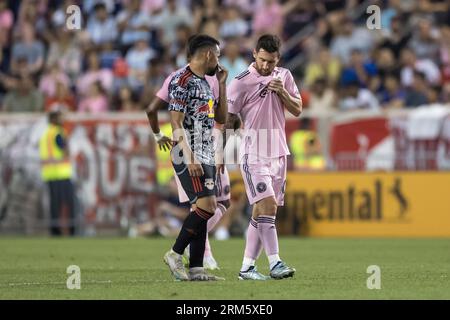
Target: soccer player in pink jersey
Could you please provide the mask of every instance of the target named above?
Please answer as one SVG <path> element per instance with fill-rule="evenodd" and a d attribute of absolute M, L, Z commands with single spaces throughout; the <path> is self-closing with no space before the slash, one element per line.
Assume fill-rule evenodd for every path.
<path fill-rule="evenodd" d="M 258 272 L 255 263 L 263 247 L 268 258 L 270 267 L 270 277 L 276 279 L 291 277 L 295 274 L 295 269 L 285 264 L 280 258 L 277 233 L 275 221 L 278 206 L 283 206 L 286 183 L 286 158 L 290 153 L 286 142 L 285 127 L 285 110 L 298 117 L 302 110 L 302 100 L 291 72 L 285 68 L 277 67 L 280 57 L 280 38 L 267 34 L 260 37 L 253 52 L 255 61 L 229 84 L 227 91 L 228 101 L 228 117 L 225 129 L 231 129 L 236 118 L 240 116 L 244 124 L 244 129 L 240 151 L 240 167 L 249 201 L 253 206 L 252 217 L 248 228 L 243 263 L 239 275 L 240 280 L 265 280 L 269 278 Z"/>
<path fill-rule="evenodd" d="M 148 119 L 156 140 L 161 150 L 170 150 L 172 143 L 171 138 L 164 135 L 160 130 L 157 112 L 160 110 L 167 109 L 169 100 L 169 96 L 168 89 L 169 83 L 173 76 L 183 68 L 182 68 L 171 73 L 165 80 L 162 86 L 158 91 L 146 111 Z M 207 231 L 210 232 L 217 224 L 230 206 L 230 180 L 228 171 L 225 167 L 217 173 L 216 184 L 216 193 L 217 207 L 214 216 L 209 219 L 207 225 Z M 207 236 L 205 246 L 204 258 L 203 263 L 205 268 L 211 270 L 219 269 L 217 262 L 214 258 L 210 244 L 208 234 Z M 216 76 L 210 76 L 206 75 L 205 77 L 209 84 L 213 92 L 214 97 L 219 98 L 219 84 Z M 177 175 L 174 176 L 178 187 L 179 199 L 180 203 L 189 201 L 188 197 L 181 185 Z M 221 131 L 221 125 L 216 123 L 216 128 Z M 235 126 L 240 124 L 239 120 Z"/>

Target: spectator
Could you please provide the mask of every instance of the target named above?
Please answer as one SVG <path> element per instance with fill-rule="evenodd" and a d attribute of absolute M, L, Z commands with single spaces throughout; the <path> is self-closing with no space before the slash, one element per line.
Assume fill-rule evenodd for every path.
<path fill-rule="evenodd" d="M 398 15 L 391 19 L 391 25 L 390 29 L 383 29 L 384 36 L 380 43 L 380 47 L 390 49 L 394 54 L 396 59 L 399 59 L 401 50 L 405 47 L 409 41 L 411 37 L 410 29 L 408 25 L 405 26 L 406 22 L 402 20 L 402 18 Z"/>
<path fill-rule="evenodd" d="M 61 70 L 71 79 L 71 83 L 75 85 L 75 81 L 80 74 L 81 70 L 82 57 L 82 53 L 75 40 L 73 37 L 75 33 L 62 29 L 56 29 L 56 39 L 50 45 L 46 63 L 47 66 L 51 66 L 55 64 L 58 64 Z"/>
<path fill-rule="evenodd" d="M 192 14 L 185 6 L 181 5 L 177 5 L 176 0 L 167 0 L 166 6 L 161 13 L 154 17 L 155 26 L 161 31 L 163 44 L 167 46 L 175 40 L 177 27 L 183 25 L 192 26 L 194 22 Z"/>
<path fill-rule="evenodd" d="M 405 104 L 406 108 L 412 108 L 427 104 L 429 102 L 428 97 L 429 86 L 428 88 L 425 74 L 419 71 L 413 71 L 413 82 L 411 86 L 406 90 Z"/>
<path fill-rule="evenodd" d="M 7 112 L 39 112 L 43 111 L 43 101 L 44 101 L 42 93 L 36 89 L 31 76 L 22 76 L 18 81 L 17 88 L 13 89 L 6 94 L 3 104 L 4 106 L 3 110 Z"/>
<path fill-rule="evenodd" d="M 404 48 L 401 54 L 401 61 L 403 66 L 401 70 L 401 82 L 403 86 L 407 87 L 412 85 L 414 76 L 414 71 L 418 71 L 424 73 L 427 81 L 431 84 L 438 84 L 440 81 L 440 72 L 436 64 L 432 60 L 428 59 L 417 59 L 415 54 L 410 48 Z"/>
<path fill-rule="evenodd" d="M 100 69 L 98 57 L 96 51 L 91 51 L 87 56 L 88 68 L 86 72 L 79 77 L 77 84 L 77 93 L 83 96 L 87 95 L 90 87 L 95 81 L 100 81 L 102 86 L 105 90 L 109 92 L 111 90 L 113 82 L 113 75 L 111 70 L 104 68 Z"/>
<path fill-rule="evenodd" d="M 129 69 L 128 78 L 128 82 L 134 92 L 135 91 L 142 89 L 145 81 L 145 77 L 147 72 L 147 67 L 151 59 L 155 57 L 155 53 L 148 45 L 144 38 L 137 41 L 131 49 L 127 53 L 125 58 Z"/>
<path fill-rule="evenodd" d="M 56 93 L 57 82 L 63 85 L 67 88 L 70 86 L 70 80 L 66 74 L 61 71 L 58 64 L 54 64 L 54 65 L 49 67 L 47 72 L 42 77 L 39 84 L 39 88 L 43 94 L 47 97 L 54 97 Z"/>
<path fill-rule="evenodd" d="M 94 15 L 91 16 L 87 24 L 87 30 L 89 34 L 91 40 L 93 44 L 100 47 L 104 44 L 110 42 L 114 42 L 118 35 L 116 22 L 114 18 L 108 15 L 106 7 L 104 3 L 97 3 L 94 7 Z"/>
<path fill-rule="evenodd" d="M 151 18 L 147 12 L 140 11 L 140 4 L 139 0 L 129 0 L 129 1 L 124 10 L 121 11 L 117 16 L 118 28 L 121 34 L 120 42 L 125 52 L 133 43 L 139 39 L 145 39 L 146 41 L 150 41 L 150 36 Z"/>
<path fill-rule="evenodd" d="M 114 108 L 116 111 L 129 112 L 135 112 L 140 110 L 139 105 L 137 101 L 136 94 L 133 93 L 130 87 L 122 86 L 120 89 L 118 96 L 116 97 L 116 101 L 114 104 Z"/>
<path fill-rule="evenodd" d="M 167 76 L 166 67 L 165 61 L 160 59 L 155 58 L 150 61 L 149 68 L 146 81 L 142 92 L 140 101 L 142 106 L 148 106 L 158 90 L 159 90 Z"/>
<path fill-rule="evenodd" d="M 344 111 L 362 109 L 374 110 L 378 110 L 380 106 L 377 99 L 371 91 L 367 89 L 359 87 L 359 83 L 355 82 L 348 84 L 342 88 L 342 92 L 341 93 L 342 97 L 339 102 L 339 106 L 340 110 Z"/>
<path fill-rule="evenodd" d="M 416 32 L 413 33 L 413 36 L 409 42 L 409 46 L 414 52 L 419 60 L 430 59 L 428 60 L 437 61 L 439 54 L 439 44 L 436 36 L 432 31 L 432 25 L 430 21 L 426 19 L 421 19 L 418 24 L 418 28 Z"/>
<path fill-rule="evenodd" d="M 12 52 L 11 70 L 14 72 L 18 72 L 18 66 L 17 64 L 20 59 L 23 59 L 27 62 L 26 67 L 28 72 L 33 75 L 38 73 L 41 69 L 43 65 L 45 56 L 44 47 L 43 43 L 35 38 L 34 30 L 32 26 L 28 24 L 24 24 L 21 33 L 21 41 L 17 42 L 13 45 Z"/>
<path fill-rule="evenodd" d="M 221 9 L 219 9 L 218 5 L 217 0 L 199 0 L 194 8 L 194 12 L 193 14 L 194 18 L 193 29 L 198 31 L 206 20 L 213 19 L 219 21 L 220 19 L 219 13 Z"/>
<path fill-rule="evenodd" d="M 400 85 L 400 80 L 396 75 L 392 74 L 386 74 L 383 78 L 382 90 L 380 94 L 380 102 L 384 108 L 400 108 L 404 106 L 405 102 L 405 98 L 406 94 L 404 89 Z"/>
<path fill-rule="evenodd" d="M 247 23 L 240 14 L 238 8 L 234 6 L 230 6 L 225 9 L 224 18 L 220 27 L 219 33 L 222 38 L 238 37 L 242 37 L 246 35 L 249 29 Z"/>
<path fill-rule="evenodd" d="M 45 111 L 48 112 L 52 110 L 71 111 L 71 112 L 76 111 L 76 102 L 74 96 L 70 92 L 67 87 L 63 82 L 56 82 L 56 87 L 55 94 L 46 98 L 45 103 Z"/>
<path fill-rule="evenodd" d="M 252 29 L 256 37 L 265 33 L 273 33 L 277 35 L 281 35 L 283 28 L 283 8 L 280 4 L 278 0 L 264 0 L 262 5 L 257 7 L 254 12 L 253 19 Z"/>
<path fill-rule="evenodd" d="M 4 48 L 9 46 L 10 40 L 10 36 L 14 21 L 14 17 L 12 12 L 8 7 L 8 1 L 6 0 L 0 0 L 0 30 L 2 30 L 2 32 L 0 32 L 0 49 Z"/>
<path fill-rule="evenodd" d="M 443 83 L 449 83 L 450 81 L 450 27 L 448 26 L 446 27 L 442 27 L 441 30 L 441 38 L 440 55 L 441 69 L 442 79 Z"/>
<path fill-rule="evenodd" d="M 312 115 L 317 116 L 321 116 L 329 114 L 336 110 L 336 95 L 334 90 L 328 86 L 325 78 L 317 78 L 311 87 L 310 97 L 309 102 L 308 110 Z"/>
<path fill-rule="evenodd" d="M 185 25 L 178 25 L 176 32 L 176 40 L 171 43 L 170 48 L 170 57 L 175 61 L 175 65 L 179 68 L 183 67 L 188 63 L 186 53 L 187 55 L 187 46 L 188 40 L 191 35 L 191 30 L 189 26 Z"/>
<path fill-rule="evenodd" d="M 238 75 L 242 72 L 247 69 L 249 63 L 240 55 L 240 48 L 239 44 L 238 39 L 228 39 L 224 51 L 224 55 L 221 60 L 221 64 L 228 70 L 228 74 L 227 83 L 228 84 Z"/>
<path fill-rule="evenodd" d="M 341 84 L 345 85 L 352 82 L 358 82 L 361 87 L 368 87 L 371 77 L 377 76 L 377 69 L 376 65 L 372 62 L 367 60 L 365 61 L 361 51 L 356 49 L 352 50 L 349 65 L 343 69 L 341 76 Z"/>
<path fill-rule="evenodd" d="M 348 65 L 350 58 L 352 50 L 358 49 L 362 53 L 364 58 L 367 59 L 372 48 L 374 43 L 373 35 L 365 26 L 360 28 L 355 28 L 353 21 L 349 18 L 344 17 L 341 23 L 340 30 L 340 34 L 334 38 L 331 44 L 331 53 L 335 56 L 339 58 L 344 65 Z"/>
<path fill-rule="evenodd" d="M 307 86 L 311 86 L 316 80 L 320 78 L 324 78 L 329 85 L 334 86 L 337 84 L 339 78 L 341 66 L 339 60 L 332 56 L 329 51 L 326 47 L 322 47 L 316 55 L 312 57 L 306 68 L 304 81 Z"/>
<path fill-rule="evenodd" d="M 103 88 L 100 82 L 96 81 L 97 82 L 92 83 L 89 88 L 89 92 L 88 96 L 82 99 L 79 105 L 79 111 L 84 112 L 95 113 L 99 113 L 108 111 L 108 102 L 107 97 Z"/>

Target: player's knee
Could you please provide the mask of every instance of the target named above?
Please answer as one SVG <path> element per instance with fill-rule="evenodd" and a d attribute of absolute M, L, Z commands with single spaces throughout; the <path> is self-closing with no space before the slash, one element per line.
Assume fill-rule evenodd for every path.
<path fill-rule="evenodd" d="M 231 205 L 230 200 L 226 200 L 218 202 L 223 206 L 226 208 L 224 209 L 228 209 L 230 206 Z"/>
<path fill-rule="evenodd" d="M 275 216 L 277 211 L 277 203 L 275 199 L 273 198 L 267 198 L 262 200 L 256 204 L 256 213 L 258 216 L 261 215 L 271 215 Z"/>

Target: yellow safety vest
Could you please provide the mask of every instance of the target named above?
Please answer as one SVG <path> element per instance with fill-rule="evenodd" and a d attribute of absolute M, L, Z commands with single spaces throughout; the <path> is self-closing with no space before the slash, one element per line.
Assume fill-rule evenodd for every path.
<path fill-rule="evenodd" d="M 293 132 L 290 138 L 290 145 L 292 153 L 294 157 L 294 163 L 296 169 L 314 169 L 316 170 L 325 168 L 325 161 L 322 155 L 316 155 L 310 156 L 306 155 L 305 145 L 311 139 L 315 137 L 315 132 L 308 130 L 299 130 L 294 132 Z"/>
<path fill-rule="evenodd" d="M 158 144 L 156 144 L 157 169 L 156 175 L 157 179 L 157 183 L 162 186 L 167 185 L 174 175 L 174 173 L 171 158 L 169 151 L 160 150 Z M 170 123 L 160 126 L 160 130 L 165 136 L 170 137 L 172 136 L 172 128 Z"/>
<path fill-rule="evenodd" d="M 63 128 L 52 124 L 49 125 L 41 137 L 39 143 L 41 164 L 41 176 L 44 181 L 53 181 L 70 179 L 72 175 L 72 166 L 69 158 L 65 154 L 64 150 L 57 145 L 56 140 L 57 135 L 59 134 L 64 138 L 65 136 Z"/>

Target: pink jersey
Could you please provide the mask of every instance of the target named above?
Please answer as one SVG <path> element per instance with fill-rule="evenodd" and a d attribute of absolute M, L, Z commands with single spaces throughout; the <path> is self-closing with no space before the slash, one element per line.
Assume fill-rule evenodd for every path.
<path fill-rule="evenodd" d="M 240 115 L 245 128 L 241 145 L 240 154 L 241 160 L 244 155 L 251 154 L 266 158 L 276 158 L 290 154 L 286 141 L 284 105 L 276 93 L 268 90 L 267 86 L 272 79 L 276 78 L 280 78 L 284 84 L 284 86 L 291 96 L 300 97 L 299 91 L 296 85 L 293 77 L 290 71 L 284 68 L 276 67 L 270 76 L 263 76 L 259 74 L 252 64 L 249 68 L 233 79 L 227 89 L 228 107 L 228 112 L 234 114 Z"/>
<path fill-rule="evenodd" d="M 156 94 L 157 97 L 164 101 L 168 103 L 169 102 L 168 91 L 168 87 L 171 80 L 176 73 L 185 68 L 186 67 L 183 67 L 173 72 L 165 79 L 163 84 Z M 216 76 L 210 76 L 206 75 L 205 77 L 207 81 L 210 86 L 217 103 L 219 96 L 219 85 L 218 80 Z"/>

